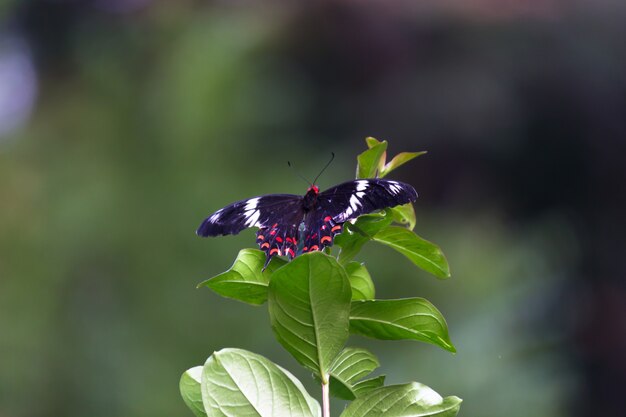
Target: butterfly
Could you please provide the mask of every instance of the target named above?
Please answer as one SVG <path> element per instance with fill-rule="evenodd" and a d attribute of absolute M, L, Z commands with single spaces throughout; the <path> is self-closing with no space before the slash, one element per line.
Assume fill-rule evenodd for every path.
<path fill-rule="evenodd" d="M 205 219 L 196 231 L 197 235 L 204 237 L 234 234 L 251 227 L 258 227 L 256 242 L 266 255 L 264 270 L 274 256 L 287 256 L 290 260 L 302 253 L 320 251 L 333 244 L 334 237 L 342 231 L 344 223 L 360 216 L 383 208 L 392 207 L 416 201 L 417 193 L 411 185 L 396 181 L 377 179 L 362 179 L 345 182 L 321 192 L 316 185 L 310 186 L 304 196 L 289 194 L 272 194 L 259 196 L 233 203 L 217 211 Z"/>

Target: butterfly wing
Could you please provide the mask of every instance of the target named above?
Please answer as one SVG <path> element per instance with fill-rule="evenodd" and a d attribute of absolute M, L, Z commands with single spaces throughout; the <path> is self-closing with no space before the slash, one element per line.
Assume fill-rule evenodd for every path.
<path fill-rule="evenodd" d="M 414 202 L 417 198 L 417 193 L 411 185 L 397 181 L 378 179 L 364 179 L 342 183 L 321 193 L 318 198 L 318 205 L 326 209 L 332 217 L 334 222 L 341 223 L 376 210 Z"/>
<path fill-rule="evenodd" d="M 364 179 L 342 183 L 319 194 L 315 209 L 308 213 L 305 222 L 304 246 L 303 251 L 321 250 L 327 246 L 332 246 L 335 234 L 341 233 L 343 223 L 364 214 L 377 210 L 413 202 L 417 199 L 417 193 L 411 185 L 396 181 L 377 179 Z"/>
<path fill-rule="evenodd" d="M 239 201 L 229 205 L 217 211 L 205 219 L 196 231 L 198 235 L 203 237 L 233 234 L 237 234 L 244 229 L 251 227 L 257 227 L 261 228 L 273 224 L 276 218 L 286 212 L 301 210 L 301 203 L 302 197 L 296 195 L 286 194 L 272 194 Z"/>
<path fill-rule="evenodd" d="M 328 246 L 332 246 L 335 235 L 341 232 L 343 223 L 359 216 L 376 210 L 408 203 L 417 200 L 417 194 L 412 186 L 396 181 L 377 179 L 363 179 L 340 184 L 317 195 L 314 203 L 305 214 L 303 197 L 289 194 L 277 194 L 261 196 L 236 202 L 217 211 L 203 221 L 196 233 L 202 237 L 235 234 L 248 227 L 258 227 L 257 244 L 266 254 L 265 269 L 274 255 L 287 256 L 291 259 L 298 254 L 298 240 L 303 239 L 302 252 L 321 250 Z M 300 233 L 299 226 L 304 220 L 304 230 Z"/>
<path fill-rule="evenodd" d="M 221 209 L 205 219 L 197 230 L 197 235 L 205 237 L 232 234 L 237 234 L 244 229 L 252 227 L 258 227 L 257 242 L 260 248 L 265 251 L 267 257 L 265 267 L 274 255 L 284 255 L 294 258 L 297 245 L 297 235 L 298 227 L 304 217 L 301 196 L 288 194 L 273 194 L 248 199 L 236 202 Z"/>

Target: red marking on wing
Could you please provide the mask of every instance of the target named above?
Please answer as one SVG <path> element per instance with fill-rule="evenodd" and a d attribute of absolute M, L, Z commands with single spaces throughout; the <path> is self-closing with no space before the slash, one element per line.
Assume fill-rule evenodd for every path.
<path fill-rule="evenodd" d="M 341 229 L 341 225 L 337 225 L 335 226 L 330 230 L 333 232 L 337 231 L 335 230 L 339 230 Z"/>
<path fill-rule="evenodd" d="M 282 243 L 283 241 L 283 239 L 279 236 L 278 235 L 275 239 L 277 242 Z"/>
<path fill-rule="evenodd" d="M 327 242 L 331 242 L 332 240 L 333 239 L 329 236 L 323 236 L 320 241 L 323 244 Z"/>
<path fill-rule="evenodd" d="M 318 245 L 314 245 L 310 247 L 309 252 L 317 250 L 319 250 L 319 246 Z"/>
<path fill-rule="evenodd" d="M 294 253 L 293 249 L 289 248 L 286 249 L 288 250 L 286 250 L 292 258 L 295 257 L 295 251 Z"/>
<path fill-rule="evenodd" d="M 266 238 L 262 235 L 258 235 L 257 239 L 259 240 L 263 240 Z"/>
<path fill-rule="evenodd" d="M 270 257 L 271 256 L 275 254 L 279 254 L 280 256 L 280 250 L 277 248 L 272 248 L 269 253 Z"/>
<path fill-rule="evenodd" d="M 324 222 L 329 222 L 331 220 L 331 216 L 327 216 L 324 218 Z"/>
<path fill-rule="evenodd" d="M 271 232 L 270 230 L 270 235 L 272 235 L 272 236 L 276 234 L 276 230 L 272 230 Z"/>
<path fill-rule="evenodd" d="M 269 248 L 270 244 L 269 242 L 266 242 L 261 245 L 261 249 L 264 249 Z"/>

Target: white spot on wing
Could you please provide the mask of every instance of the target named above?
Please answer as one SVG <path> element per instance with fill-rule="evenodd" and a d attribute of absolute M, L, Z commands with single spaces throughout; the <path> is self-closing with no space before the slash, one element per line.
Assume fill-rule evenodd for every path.
<path fill-rule="evenodd" d="M 247 227 L 249 227 L 258 226 L 257 222 L 258 222 L 260 214 L 260 210 L 256 210 L 248 216 L 245 223 Z"/>
<path fill-rule="evenodd" d="M 396 194 L 397 194 L 402 191 L 402 189 L 400 185 L 395 181 L 389 181 L 389 188 L 391 193 Z"/>
<path fill-rule="evenodd" d="M 363 180 L 359 180 L 361 181 L 356 181 L 356 191 L 363 191 L 368 188 L 368 182 Z"/>
<path fill-rule="evenodd" d="M 219 219 L 221 215 L 222 209 L 221 209 L 217 211 L 212 215 L 210 216 L 209 221 L 209 222 L 214 223 Z"/>
<path fill-rule="evenodd" d="M 350 198 L 349 203 L 352 211 L 356 211 L 357 207 L 359 207 L 361 204 L 358 197 L 356 195 L 352 195 Z"/>
<path fill-rule="evenodd" d="M 245 211 L 251 211 L 256 209 L 260 198 L 258 197 L 250 199 L 246 202 Z"/>

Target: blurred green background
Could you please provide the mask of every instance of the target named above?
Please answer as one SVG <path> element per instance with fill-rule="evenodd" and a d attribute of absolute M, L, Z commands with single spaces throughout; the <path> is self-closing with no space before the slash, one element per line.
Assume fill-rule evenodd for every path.
<path fill-rule="evenodd" d="M 354 177 L 355 155 L 364 149 L 364 136 L 390 140 L 390 152 L 429 150 L 429 154 L 398 170 L 393 177 L 413 184 L 419 193 L 417 233 L 443 247 L 454 276 L 444 282 L 422 273 L 389 248 L 370 245 L 363 251 L 381 298 L 423 295 L 445 314 L 458 352 L 455 356 L 427 344 L 350 340 L 377 353 L 390 383 L 419 380 L 443 394 L 463 397 L 461 416 L 502 417 L 619 416 L 626 407 L 625 181 L 626 93 L 626 8 L 623 1 L 382 1 L 258 2 L 134 0 L 49 1 L 3 0 L 0 4 L 0 416 L 190 416 L 177 391 L 180 374 L 222 347 L 239 347 L 258 352 L 293 371 L 318 398 L 319 388 L 273 340 L 265 307 L 256 308 L 223 299 L 195 284 L 228 268 L 240 248 L 254 246 L 253 230 L 234 237 L 200 240 L 193 232 L 205 216 L 231 201 L 266 193 L 304 193 L 307 186 L 286 167 L 289 159 L 305 177 L 314 177 L 333 151 L 338 157 L 318 182 L 322 189 Z"/>

